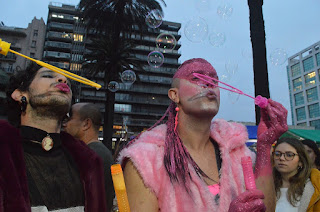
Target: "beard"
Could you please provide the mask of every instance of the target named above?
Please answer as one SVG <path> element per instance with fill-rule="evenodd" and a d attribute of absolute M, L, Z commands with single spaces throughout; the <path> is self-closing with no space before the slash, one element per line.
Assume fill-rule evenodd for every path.
<path fill-rule="evenodd" d="M 71 100 L 57 95 L 53 95 L 49 92 L 41 94 L 35 94 L 35 96 L 31 90 L 29 97 L 29 104 L 32 108 L 35 113 L 38 117 L 44 117 L 54 119 L 61 121 L 67 113 L 68 113 L 71 106 Z"/>

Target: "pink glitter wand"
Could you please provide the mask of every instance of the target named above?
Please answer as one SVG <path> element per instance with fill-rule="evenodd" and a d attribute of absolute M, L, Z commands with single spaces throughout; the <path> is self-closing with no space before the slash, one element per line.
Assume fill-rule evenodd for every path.
<path fill-rule="evenodd" d="M 210 84 L 213 86 L 233 92 L 249 97 L 255 100 L 255 104 L 259 106 L 261 108 L 265 108 L 268 104 L 268 99 L 259 95 L 255 98 L 232 86 L 223 82 L 218 80 L 218 79 L 210 77 L 209 76 L 198 73 L 193 73 L 193 77 L 194 76 L 200 79 L 205 82 Z M 226 86 L 228 87 L 224 87 L 217 84 L 217 82 Z"/>

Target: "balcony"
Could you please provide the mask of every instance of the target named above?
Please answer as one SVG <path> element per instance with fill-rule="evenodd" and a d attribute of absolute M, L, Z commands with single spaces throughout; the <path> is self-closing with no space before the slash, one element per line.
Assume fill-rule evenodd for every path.
<path fill-rule="evenodd" d="M 70 24 L 60 23 L 53 22 L 48 24 L 49 30 L 53 30 L 54 29 L 64 31 L 69 31 L 67 32 L 73 31 L 73 24 Z"/>
<path fill-rule="evenodd" d="M 73 34 L 72 33 L 58 32 L 48 32 L 47 34 L 47 38 L 56 40 L 63 41 L 71 42 L 73 38 Z"/>
<path fill-rule="evenodd" d="M 50 62 L 48 63 L 59 68 L 66 69 L 64 70 L 69 69 L 69 65 L 70 67 L 69 63 L 54 62 Z"/>
<path fill-rule="evenodd" d="M 44 57 L 48 58 L 52 57 L 50 58 L 65 59 L 69 59 L 71 58 L 71 54 L 69 53 L 56 52 L 50 51 L 45 51 L 44 53 Z"/>
<path fill-rule="evenodd" d="M 6 55 L 8 56 L 0 55 L 0 61 L 6 61 L 15 62 L 16 60 L 16 55 L 10 52 Z"/>
<path fill-rule="evenodd" d="M 71 43 L 58 42 L 50 41 L 46 41 L 45 43 L 45 47 L 59 48 L 62 49 L 71 49 L 72 45 Z"/>
<path fill-rule="evenodd" d="M 64 21 L 69 23 L 73 23 L 76 19 L 75 20 L 75 16 L 67 14 L 55 13 L 51 13 L 49 16 L 49 20 L 57 21 L 59 22 Z"/>

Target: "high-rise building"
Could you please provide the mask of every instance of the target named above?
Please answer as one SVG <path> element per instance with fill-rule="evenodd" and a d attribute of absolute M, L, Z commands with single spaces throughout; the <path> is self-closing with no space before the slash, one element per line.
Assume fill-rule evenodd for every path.
<path fill-rule="evenodd" d="M 287 71 L 289 88 L 291 109 L 292 113 L 292 119 L 293 125 L 304 126 L 313 126 L 317 129 L 320 129 L 320 50 L 319 52 L 320 45 L 320 41 L 316 43 L 293 55 L 294 56 L 289 57 L 288 62 Z"/>
<path fill-rule="evenodd" d="M 179 65 L 179 57 L 181 56 L 179 52 L 180 45 L 179 41 L 181 24 L 167 21 L 163 21 L 160 27 L 156 28 L 150 28 L 146 31 L 142 32 L 138 28 L 134 28 L 131 38 L 139 44 L 131 52 L 136 58 L 144 64 L 144 71 L 134 71 L 138 79 L 129 87 L 119 81 L 120 89 L 115 93 L 114 132 L 115 139 L 119 139 L 125 132 L 136 134 L 153 125 L 164 113 L 170 102 L 167 96 L 167 92 L 170 87 L 172 77 Z M 63 69 L 69 70 L 77 74 L 85 76 L 82 72 L 83 55 L 86 51 L 86 45 L 90 45 L 90 41 L 87 37 L 87 32 L 82 20 L 79 20 L 75 6 L 55 3 L 50 3 L 48 16 L 46 38 L 44 48 L 44 60 Z M 102 85 L 102 89 L 98 90 L 89 86 L 77 83 L 75 87 L 77 88 L 75 102 L 92 102 L 100 106 L 102 112 L 104 112 L 104 103 L 106 99 L 106 90 L 109 86 L 104 84 L 104 73 L 98 73 L 93 80 Z M 167 33 L 174 36 L 176 44 L 173 50 L 163 53 L 164 57 L 163 64 L 159 67 L 153 67 L 148 64 L 148 56 L 150 52 L 157 50 L 156 45 L 156 39 L 162 33 Z"/>

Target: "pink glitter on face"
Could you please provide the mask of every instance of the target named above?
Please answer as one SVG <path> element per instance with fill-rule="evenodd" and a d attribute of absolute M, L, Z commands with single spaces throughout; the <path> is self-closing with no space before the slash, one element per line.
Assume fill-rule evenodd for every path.
<path fill-rule="evenodd" d="M 174 79 L 178 78 L 179 79 L 184 79 L 190 81 L 194 78 L 193 73 L 198 73 L 209 76 L 214 78 L 218 78 L 217 72 L 216 71 L 210 63 L 204 59 L 200 58 L 194 58 L 184 62 L 178 69 L 173 78 Z"/>

